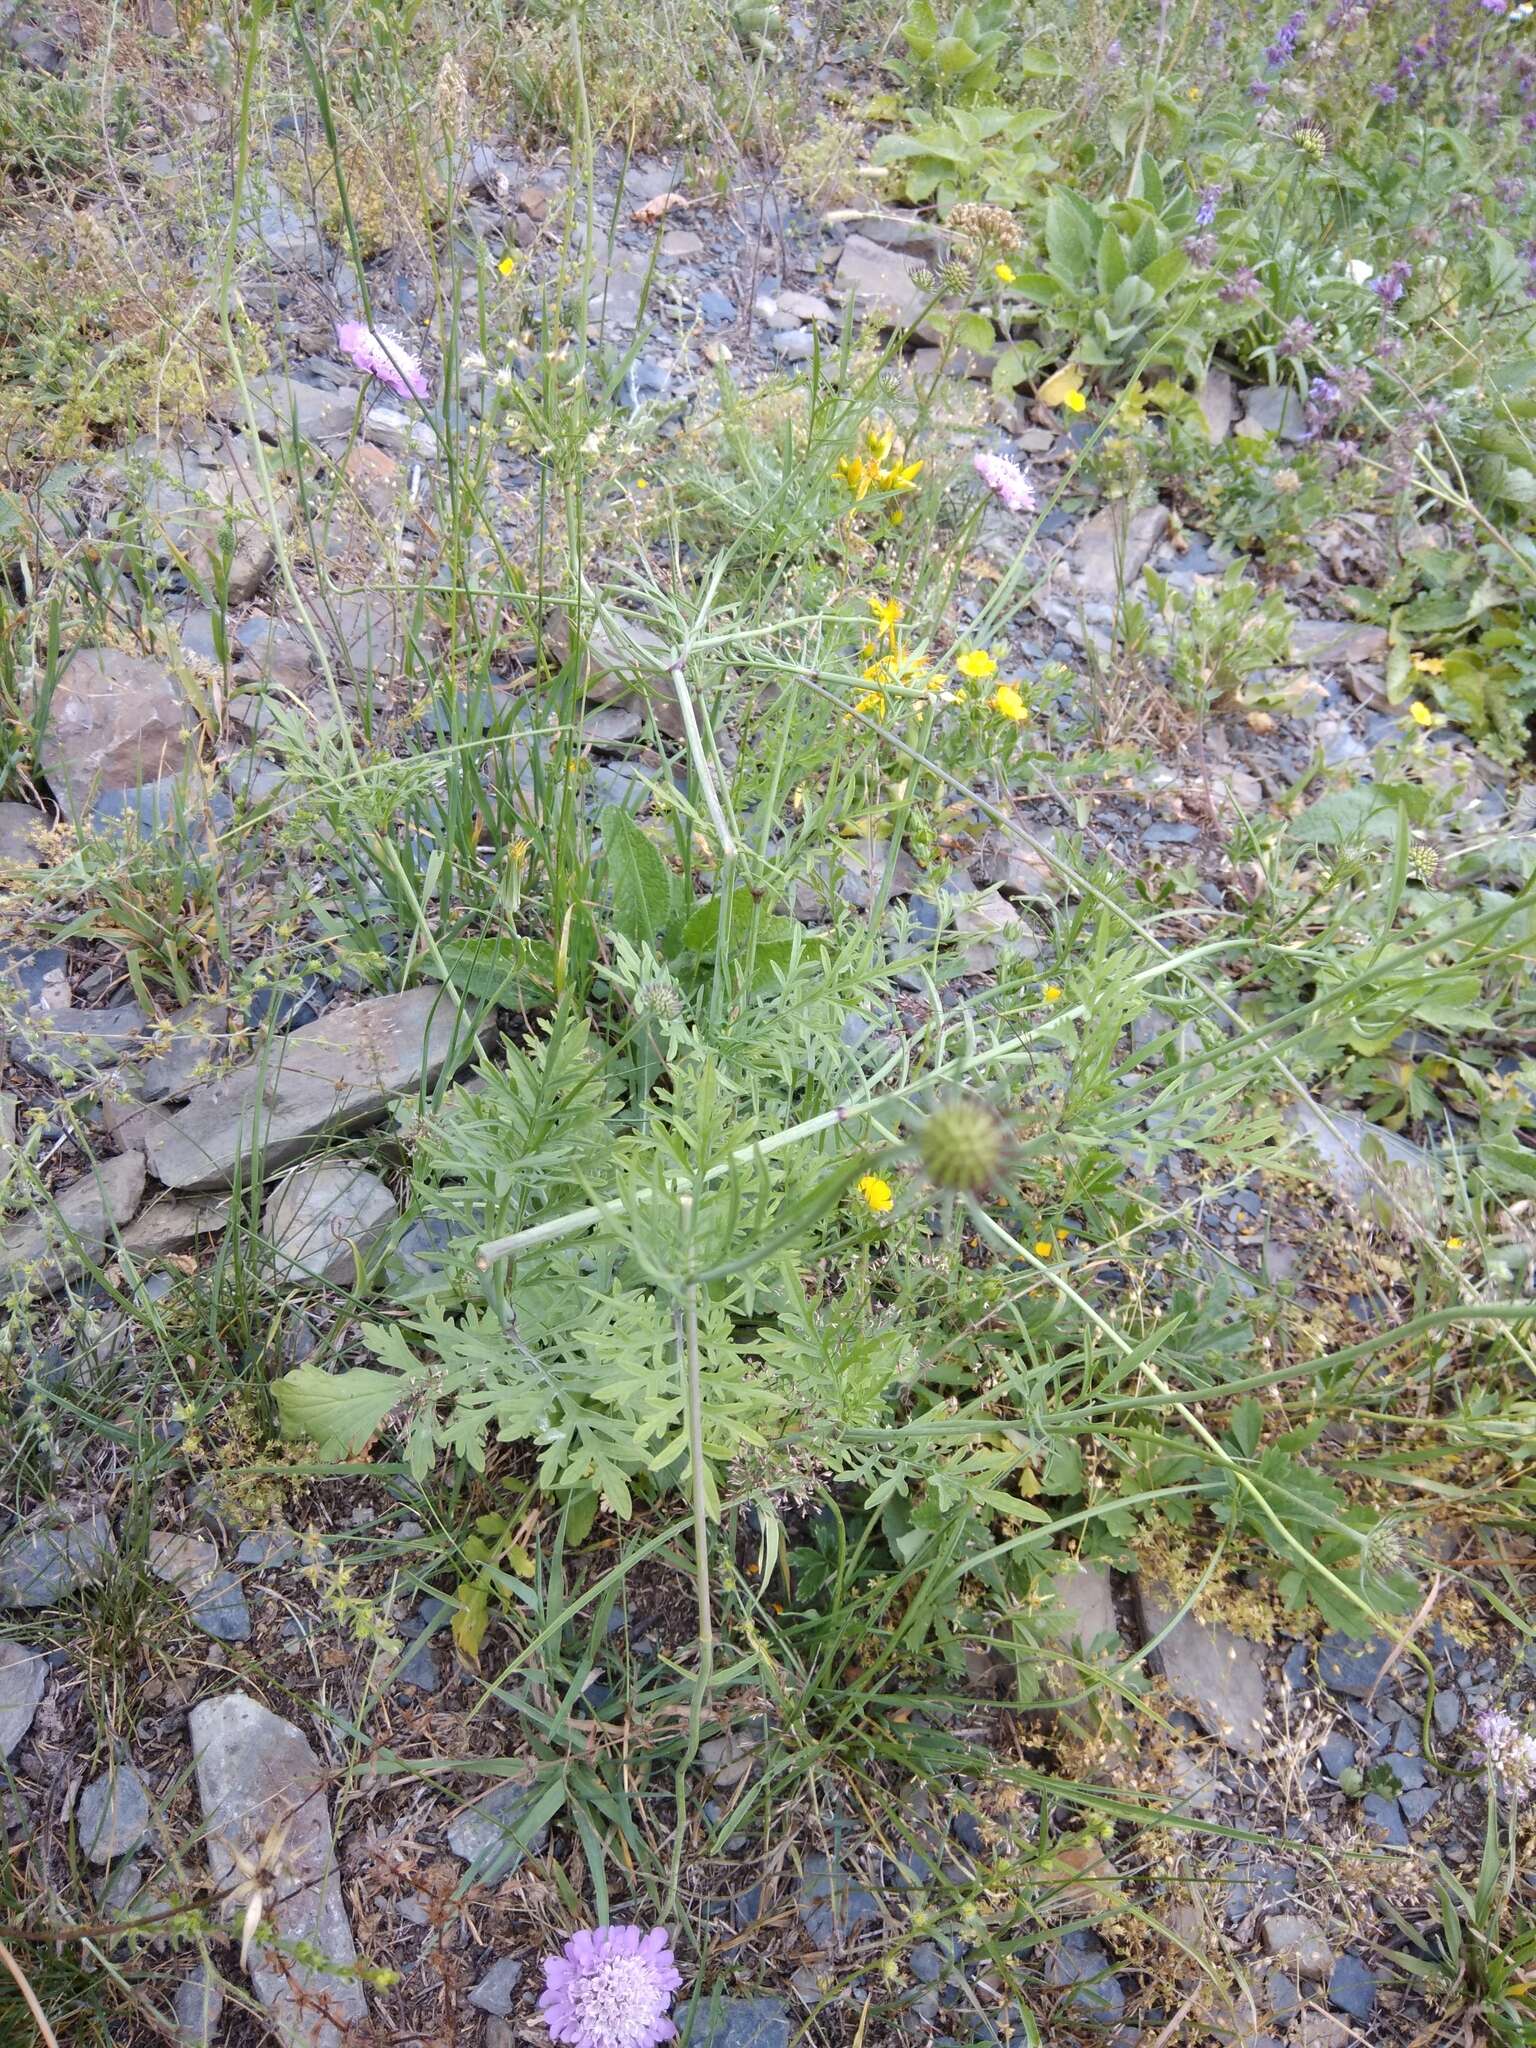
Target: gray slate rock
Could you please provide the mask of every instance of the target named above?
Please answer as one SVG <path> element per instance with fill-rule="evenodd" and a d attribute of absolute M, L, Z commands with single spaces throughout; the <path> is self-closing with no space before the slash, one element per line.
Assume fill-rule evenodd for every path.
<path fill-rule="evenodd" d="M 1279 1963 L 1292 1963 L 1302 1976 L 1315 1979 L 1326 1977 L 1333 1967 L 1334 1957 L 1331 1947 L 1315 1921 L 1303 1914 L 1282 1913 L 1271 1915 L 1264 1923 L 1262 1939 L 1265 1951 Z"/>
<path fill-rule="evenodd" d="M 459 1021 L 453 997 L 434 987 L 375 998 L 345 1010 L 332 1009 L 313 1023 L 268 1046 L 256 1060 L 195 1091 L 185 1107 L 147 1135 L 146 1146 L 151 1171 L 169 1188 L 201 1191 L 225 1187 L 259 1153 L 265 1174 L 308 1153 L 328 1134 L 357 1129 L 380 1118 L 395 1098 L 433 1083 L 446 1066 L 461 1064 L 473 1046 Z"/>
<path fill-rule="evenodd" d="M 1292 622 L 1288 660 L 1292 665 L 1385 661 L 1389 637 L 1385 628 L 1356 622 L 1298 618 Z"/>
<path fill-rule="evenodd" d="M 1103 2026 L 1115 2025 L 1124 2014 L 1126 1998 L 1104 1946 L 1087 1930 L 1071 1930 L 1050 1945 L 1046 1961 L 1047 1981 L 1056 1986 L 1076 1986 L 1067 2008 L 1075 2020 Z"/>
<path fill-rule="evenodd" d="M 1339 1958 L 1328 1979 L 1328 2004 L 1362 2022 L 1369 2017 L 1376 2000 L 1376 1980 L 1370 1969 L 1355 1955 L 1347 1953 Z"/>
<path fill-rule="evenodd" d="M 1157 503 L 1130 511 L 1125 501 L 1120 501 L 1093 515 L 1079 530 L 1075 539 L 1072 567 L 1076 585 L 1084 598 L 1110 601 L 1134 584 L 1171 525 L 1168 508 Z"/>
<path fill-rule="evenodd" d="M 223 2011 L 224 1996 L 215 1974 L 204 1964 L 198 1963 L 178 1988 L 173 2001 L 173 2014 L 176 2037 L 181 2048 L 210 2048 L 217 2035 Z"/>
<path fill-rule="evenodd" d="M 39 869 L 43 864 L 41 843 L 49 828 L 49 820 L 42 812 L 29 805 L 8 801 L 0 803 L 0 869 Z"/>
<path fill-rule="evenodd" d="M 221 1565 L 215 1545 L 208 1540 L 169 1532 L 151 1532 L 147 1557 L 152 1573 L 163 1582 L 174 1586 L 186 1600 L 192 1620 L 206 1633 L 221 1641 L 244 1642 L 251 1633 L 251 1618 L 239 1580 Z"/>
<path fill-rule="evenodd" d="M 1243 426 L 1251 432 L 1270 434 L 1285 442 L 1296 443 L 1305 438 L 1306 430 L 1303 405 L 1298 393 L 1290 387 L 1261 386 L 1251 388 L 1246 394 Z"/>
<path fill-rule="evenodd" d="M 11 1055 L 28 1071 L 43 1078 L 65 1075 L 86 1075 L 111 1066 L 132 1051 L 147 1026 L 145 1014 L 135 1002 L 96 1010 L 69 1009 L 48 1011 L 12 1033 Z"/>
<path fill-rule="evenodd" d="M 276 1276 L 282 1282 L 329 1282 L 361 1286 L 370 1264 L 369 1255 L 398 1219 L 398 1208 L 389 1187 L 362 1167 L 345 1163 L 303 1166 L 287 1179 L 267 1202 L 262 1221 L 263 1232 L 273 1245 Z"/>
<path fill-rule="evenodd" d="M 248 379 L 252 419 L 257 432 L 268 440 L 285 441 L 293 435 L 324 448 L 341 446 L 348 438 L 359 415 L 361 391 L 353 385 L 334 389 L 308 384 L 275 372 Z M 241 428 L 247 424 L 239 389 L 223 394 L 214 407 L 218 416 Z"/>
<path fill-rule="evenodd" d="M 679 2030 L 683 2048 L 789 2048 L 792 2021 L 786 2004 L 775 1998 L 725 1998 L 714 1992 L 706 2003 L 696 2005 L 687 2016 L 679 2016 Z"/>
<path fill-rule="evenodd" d="M 258 1849 L 275 1821 L 287 1821 L 282 1852 L 283 1877 L 266 1922 L 285 1943 L 306 1943 L 343 1971 L 355 1965 L 356 1951 L 341 1891 L 320 1763 L 302 1732 L 238 1690 L 197 1704 L 188 1718 L 210 1866 L 221 1891 L 238 1881 L 231 1845 Z M 301 1964 L 263 1945 L 252 1950 L 251 1978 L 284 2048 L 344 2048 L 348 2031 L 367 2019 L 366 1999 L 356 1978 Z"/>
<path fill-rule="evenodd" d="M 56 795 L 77 818 L 86 816 L 98 791 L 136 787 L 180 774 L 194 754 L 197 721 L 176 680 L 160 662 L 111 647 L 81 647 L 63 666 L 49 702 L 39 753 L 41 767 Z"/>
<path fill-rule="evenodd" d="M 519 1844 L 514 1831 L 536 1802 L 539 1787 L 505 1783 L 455 1817 L 446 1830 L 447 1843 L 455 1855 L 488 1875 L 503 1875 L 517 1868 L 526 1853 L 539 1854 L 547 1840 L 548 1828 L 541 1826 L 532 1833 L 525 1844 Z"/>
<path fill-rule="evenodd" d="M 1422 1147 L 1354 1112 L 1329 1105 L 1325 1110 L 1299 1098 L 1288 1105 L 1285 1116 L 1337 1197 L 1383 1228 L 1409 1220 L 1432 1224 L 1440 1205 L 1439 1170 Z"/>
<path fill-rule="evenodd" d="M 482 2012 L 499 2017 L 509 2016 L 514 2008 L 514 1994 L 524 1974 L 523 1962 L 511 1957 L 502 1957 L 468 1994 L 468 2002 Z"/>
<path fill-rule="evenodd" d="M 129 1762 L 101 1773 L 81 1792 L 76 1812 L 76 1824 L 80 1846 L 91 1862 L 104 1865 L 140 1847 L 149 1832 L 150 1812 L 147 1790 L 136 1768 Z"/>
<path fill-rule="evenodd" d="M 1378 1683 L 1394 1650 L 1389 1638 L 1377 1637 L 1364 1642 L 1334 1631 L 1324 1638 L 1317 1651 L 1317 1670 L 1322 1683 L 1329 1689 L 1353 1698 L 1365 1699 Z"/>
<path fill-rule="evenodd" d="M 98 1580 L 117 1552 L 105 1514 L 98 1510 L 74 1520 L 51 1519 L 30 1528 L 13 1530 L 0 1544 L 0 1607 L 43 1608 Z"/>
<path fill-rule="evenodd" d="M 819 1853 L 807 1858 L 806 1873 L 798 1892 L 797 1911 L 809 1937 L 822 1948 L 842 1945 L 860 1926 L 880 1921 L 879 1905 L 870 1891 L 854 1884 L 836 1863 Z"/>
<path fill-rule="evenodd" d="M 0 1640 L 0 1760 L 10 1756 L 28 1733 L 46 1686 L 49 1666 L 44 1652 L 28 1650 L 13 1642 Z"/>
<path fill-rule="evenodd" d="M 912 271 L 920 266 L 918 261 L 856 234 L 849 236 L 842 249 L 834 279 L 834 289 L 844 300 L 851 297 L 857 310 L 872 317 L 882 325 L 909 328 L 918 323 L 933 294 L 913 281 Z"/>
<path fill-rule="evenodd" d="M 1173 1622 L 1172 1629 L 1154 1656 L 1172 1692 L 1187 1706 L 1204 1729 L 1234 1752 L 1249 1756 L 1262 1756 L 1266 1747 L 1267 1682 L 1258 1648 L 1224 1627 L 1186 1614 L 1174 1621 L 1178 1607 L 1143 1578 L 1137 1582 L 1143 1626 L 1149 1637 L 1158 1635 Z"/>

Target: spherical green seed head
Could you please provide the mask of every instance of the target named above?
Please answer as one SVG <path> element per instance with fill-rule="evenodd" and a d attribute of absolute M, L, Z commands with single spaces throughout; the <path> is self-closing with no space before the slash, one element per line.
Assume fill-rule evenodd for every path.
<path fill-rule="evenodd" d="M 951 1103 L 931 1113 L 918 1132 L 918 1150 L 924 1168 L 931 1182 L 940 1189 L 976 1193 L 986 1189 L 996 1178 L 1004 1161 L 1005 1130 L 991 1110 L 980 1104 L 962 1100 Z"/>

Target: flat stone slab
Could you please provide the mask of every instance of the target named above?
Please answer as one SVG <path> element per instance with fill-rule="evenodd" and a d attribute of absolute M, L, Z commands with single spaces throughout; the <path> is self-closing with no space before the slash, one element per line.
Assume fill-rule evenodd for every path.
<path fill-rule="evenodd" d="M 0 1607 L 43 1608 L 98 1580 L 116 1551 L 106 1514 L 98 1510 L 78 1519 L 53 1518 L 31 1527 L 13 1530 L 0 1544 Z"/>
<path fill-rule="evenodd" d="M 17 1287 L 58 1293 L 83 1273 L 88 1265 L 103 1262 L 118 1226 L 127 1224 L 136 1212 L 146 1178 L 145 1160 L 139 1151 L 126 1151 L 54 1192 L 49 1210 L 7 1231 L 0 1253 L 0 1297 Z"/>
<path fill-rule="evenodd" d="M 1148 1638 L 1172 1627 L 1154 1655 L 1169 1688 L 1207 1732 L 1236 1753 L 1256 1757 L 1266 1753 L 1267 1683 L 1258 1647 L 1219 1624 L 1202 1621 L 1190 1613 L 1179 1614 L 1179 1605 L 1161 1589 L 1139 1580 L 1138 1595 L 1143 1626 Z"/>
<path fill-rule="evenodd" d="M 180 774 L 195 746 L 196 718 L 176 680 L 160 662 L 106 646 L 82 647 L 63 664 L 48 704 L 47 721 L 39 746 L 40 764 L 51 786 L 77 816 L 85 816 L 99 790 L 135 787 Z"/>
<path fill-rule="evenodd" d="M 547 1829 L 537 1828 L 524 1845 L 518 1843 L 513 1832 L 535 1803 L 538 1788 L 526 1784 L 505 1783 L 459 1814 L 446 1829 L 447 1842 L 453 1853 L 471 1865 L 495 1869 L 500 1875 L 516 1869 L 526 1853 L 536 1853 L 547 1838 Z"/>
<path fill-rule="evenodd" d="M 346 1010 L 330 1010 L 310 1024 L 270 1044 L 256 1060 L 194 1091 L 186 1106 L 147 1134 L 146 1152 L 151 1172 L 170 1189 L 203 1191 L 227 1187 L 244 1168 L 266 1175 L 313 1150 L 326 1135 L 358 1128 L 378 1119 L 395 1098 L 433 1083 L 447 1065 L 460 1063 L 472 1047 L 452 996 L 437 988 L 373 998 Z"/>
<path fill-rule="evenodd" d="M 185 1598 L 193 1621 L 206 1633 L 222 1641 L 243 1642 L 251 1635 L 251 1618 L 238 1577 L 221 1567 L 217 1548 L 208 1540 L 170 1532 L 151 1532 L 147 1557 L 152 1573 L 163 1582 L 173 1585 Z"/>
<path fill-rule="evenodd" d="M 48 1664 L 43 1652 L 28 1650 L 10 1641 L 0 1641 L 0 1758 L 9 1757 L 28 1733 L 46 1687 Z"/>
<path fill-rule="evenodd" d="M 789 2048 L 792 2021 L 785 2003 L 775 1998 L 722 1998 L 717 1993 L 686 2016 L 678 2015 L 680 2037 L 688 2048 Z"/>
<path fill-rule="evenodd" d="M 82 1850 L 92 1862 L 105 1865 L 139 1847 L 149 1833 L 150 1811 L 147 1790 L 136 1768 L 130 1762 L 99 1774 L 81 1793 L 76 1811 L 77 1832 Z"/>
<path fill-rule="evenodd" d="M 300 1168 L 282 1184 L 266 1205 L 261 1228 L 273 1244 L 276 1275 L 283 1282 L 326 1281 L 360 1285 L 369 1265 L 369 1255 L 398 1219 L 398 1208 L 389 1187 L 361 1166 L 343 1162 L 335 1164 L 318 1163 Z"/>
<path fill-rule="evenodd" d="M 251 1977 L 283 2048 L 346 2048 L 349 2030 L 367 2019 L 366 1999 L 357 1978 L 333 1973 L 352 1969 L 357 1955 L 341 1891 L 320 1763 L 303 1732 L 240 1691 L 200 1702 L 190 1711 L 189 1725 L 210 1868 L 221 1892 L 240 1883 L 232 1849 L 257 1854 L 275 1824 L 284 1828 L 277 1860 L 282 1873 L 264 1923 L 287 1947 L 300 1943 L 326 1957 L 334 1969 L 312 1967 L 267 1944 L 252 1948 Z"/>

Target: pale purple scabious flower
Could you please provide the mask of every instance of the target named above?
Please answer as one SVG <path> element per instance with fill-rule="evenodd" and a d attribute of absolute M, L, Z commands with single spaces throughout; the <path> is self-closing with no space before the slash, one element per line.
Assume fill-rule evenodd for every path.
<path fill-rule="evenodd" d="M 337 344 L 356 369 L 377 379 L 402 397 L 413 397 L 425 405 L 429 396 L 428 382 L 419 358 L 394 336 L 360 322 L 346 322 L 336 326 Z"/>
<path fill-rule="evenodd" d="M 1037 502 L 1033 484 L 1027 472 L 1010 459 L 978 450 L 972 458 L 975 471 L 988 489 L 995 494 L 1010 513 L 1027 514 L 1035 511 Z"/>
<path fill-rule="evenodd" d="M 665 1928 L 644 1933 L 632 1924 L 577 1931 L 559 1956 L 544 1958 L 545 1988 L 538 2001 L 553 2041 L 574 2048 L 652 2048 L 675 2037 L 676 2028 L 667 2014 L 682 1980 L 675 1965 Z"/>
<path fill-rule="evenodd" d="M 1486 1709 L 1475 1718 L 1474 1726 L 1482 1747 L 1481 1759 L 1493 1772 L 1501 1792 L 1507 1797 L 1517 1797 L 1536 1788 L 1536 1737 L 1527 1732 L 1509 1713 L 1499 1709 Z"/>

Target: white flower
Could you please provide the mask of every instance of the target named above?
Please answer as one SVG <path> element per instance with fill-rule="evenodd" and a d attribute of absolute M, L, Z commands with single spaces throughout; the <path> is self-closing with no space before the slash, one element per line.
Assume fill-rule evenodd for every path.
<path fill-rule="evenodd" d="M 1372 267 L 1360 259 L 1352 259 L 1346 266 L 1346 271 L 1351 281 L 1360 286 L 1367 285 L 1375 274 Z"/>

